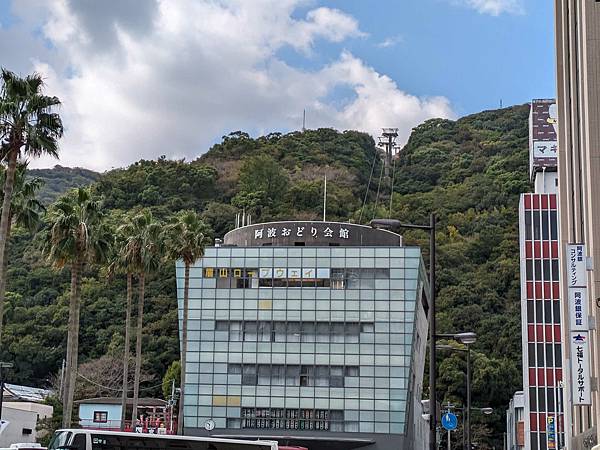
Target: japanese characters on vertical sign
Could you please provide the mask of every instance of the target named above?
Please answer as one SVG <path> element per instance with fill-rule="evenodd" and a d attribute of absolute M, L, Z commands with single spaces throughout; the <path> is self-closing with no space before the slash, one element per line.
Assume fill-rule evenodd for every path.
<path fill-rule="evenodd" d="M 556 417 L 553 415 L 547 415 L 547 424 L 546 428 L 547 436 L 547 449 L 557 449 L 556 443 L 557 445 L 556 438 Z"/>
<path fill-rule="evenodd" d="M 569 325 L 571 344 L 571 350 L 570 355 L 573 405 L 587 405 L 591 403 L 590 379 L 590 372 L 589 335 L 586 262 L 586 244 L 567 244 L 566 253 L 566 258 L 569 311 Z"/>
<path fill-rule="evenodd" d="M 569 314 L 570 331 L 587 331 L 589 328 L 588 319 L 587 292 L 587 288 L 583 287 L 574 287 L 568 289 Z"/>
<path fill-rule="evenodd" d="M 316 225 L 292 225 L 288 223 L 283 224 L 272 224 L 267 224 L 263 227 L 254 229 L 254 240 L 275 239 L 273 238 L 283 237 L 314 238 L 312 239 L 323 238 L 329 238 L 350 239 L 350 229 L 341 225 L 330 224 Z"/>
<path fill-rule="evenodd" d="M 571 344 L 571 369 L 573 385 L 572 389 L 573 405 L 591 405 L 591 385 L 590 368 L 589 331 L 581 331 L 579 332 L 571 332 L 570 336 Z"/>
<path fill-rule="evenodd" d="M 587 287 L 586 258 L 586 250 L 584 244 L 568 244 L 566 253 L 567 259 L 567 270 L 568 268 L 567 280 L 569 288 L 576 287 Z"/>

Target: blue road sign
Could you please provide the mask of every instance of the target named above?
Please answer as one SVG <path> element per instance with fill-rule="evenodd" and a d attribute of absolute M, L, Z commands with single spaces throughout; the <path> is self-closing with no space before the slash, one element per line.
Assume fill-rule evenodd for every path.
<path fill-rule="evenodd" d="M 458 421 L 456 415 L 450 412 L 447 412 L 442 416 L 441 423 L 444 429 L 451 431 L 457 428 Z"/>

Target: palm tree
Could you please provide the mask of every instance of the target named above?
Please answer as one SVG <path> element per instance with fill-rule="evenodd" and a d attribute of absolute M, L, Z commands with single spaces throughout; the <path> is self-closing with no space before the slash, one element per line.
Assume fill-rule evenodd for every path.
<path fill-rule="evenodd" d="M 189 290 L 190 268 L 196 261 L 204 256 L 205 246 L 209 244 L 208 227 L 197 213 L 193 211 L 181 211 L 169 225 L 166 230 L 165 246 L 168 257 L 174 260 L 182 260 L 184 265 L 184 294 L 181 341 L 181 374 L 178 422 L 178 435 L 183 433 L 183 409 L 185 390 L 186 357 L 187 345 L 187 326 L 189 310 Z"/>
<path fill-rule="evenodd" d="M 126 274 L 127 284 L 125 322 L 125 326 L 122 387 L 121 410 L 121 418 L 120 430 L 124 432 L 125 428 L 126 411 L 129 385 L 128 386 L 129 373 L 131 317 L 133 292 L 133 276 L 135 269 L 133 262 L 129 259 L 129 255 L 125 243 L 130 235 L 130 230 L 127 223 L 118 228 L 117 235 L 116 253 L 109 267 L 109 275 L 112 277 L 115 273 Z"/>
<path fill-rule="evenodd" d="M 41 220 L 41 217 L 45 210 L 44 206 L 36 199 L 36 194 L 43 185 L 43 181 L 38 178 L 27 179 L 26 175 L 27 163 L 22 163 L 17 165 L 15 176 L 13 195 L 9 215 L 7 234 L 6 240 L 9 241 L 12 225 L 22 226 L 31 232 L 35 231 Z M 2 274 L 0 277 L 0 344 L 2 336 L 4 300 L 7 276 L 8 262 L 7 256 L 3 261 Z M 3 191 L 4 181 L 6 177 L 6 170 L 0 165 L 0 198 L 4 198 Z"/>
<path fill-rule="evenodd" d="M 9 71 L 2 69 L 1 75 L 3 84 L 0 93 L 0 161 L 7 160 L 7 166 L 3 188 L 2 212 L 0 218 L 0 268 L 5 268 L 6 244 L 8 238 L 11 219 L 10 212 L 15 184 L 18 159 L 23 156 L 32 157 L 38 157 L 42 155 L 58 156 L 58 139 L 62 136 L 63 128 L 60 116 L 52 111 L 61 103 L 57 97 L 42 95 L 43 81 L 41 75 L 35 74 L 22 78 Z M 6 284 L 6 274 L 5 270 L 0 270 L 0 299 L 4 298 L 4 291 Z"/>
<path fill-rule="evenodd" d="M 71 279 L 66 361 L 65 394 L 63 400 L 63 428 L 69 428 L 71 424 L 74 392 L 77 373 L 80 307 L 81 303 L 81 277 L 86 264 L 101 263 L 107 259 L 113 242 L 113 234 L 107 225 L 101 201 L 93 196 L 89 188 L 78 188 L 61 197 L 50 209 L 47 216 L 48 227 L 43 236 L 43 250 L 55 267 L 60 268 L 69 265 L 71 269 Z"/>
<path fill-rule="evenodd" d="M 142 339 L 145 286 L 145 275 L 156 271 L 160 265 L 162 244 L 161 239 L 162 224 L 155 220 L 150 210 L 143 210 L 134 216 L 120 229 L 125 238 L 122 254 L 129 266 L 138 276 L 138 304 L 136 332 L 136 348 L 132 420 L 132 425 L 137 418 L 137 411 L 139 399 L 139 392 L 142 358 Z"/>

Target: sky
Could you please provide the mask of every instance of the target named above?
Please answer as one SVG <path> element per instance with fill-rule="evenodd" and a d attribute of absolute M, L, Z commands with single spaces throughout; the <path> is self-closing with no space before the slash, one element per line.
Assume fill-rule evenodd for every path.
<path fill-rule="evenodd" d="M 301 129 L 304 109 L 308 128 L 358 129 L 377 136 L 382 127 L 398 127 L 400 145 L 406 142 L 412 128 L 430 118 L 439 117 L 454 119 L 477 112 L 555 96 L 553 2 L 544 0 L 45 0 L 0 0 L 0 66 L 23 75 L 36 71 L 44 76 L 46 93 L 60 97 L 65 134 L 60 143 L 60 160 L 45 158 L 31 162 L 31 167 L 76 166 L 102 171 L 163 155 L 170 158 L 194 160 L 231 131 L 243 130 L 255 136 L 277 131 L 286 132 Z"/>

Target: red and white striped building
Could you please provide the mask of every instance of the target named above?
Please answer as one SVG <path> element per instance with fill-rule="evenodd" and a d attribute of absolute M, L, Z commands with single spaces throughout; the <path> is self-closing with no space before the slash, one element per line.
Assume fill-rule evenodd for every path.
<path fill-rule="evenodd" d="M 548 450 L 561 448 L 564 443 L 563 423 L 562 386 L 563 376 L 561 334 L 561 304 L 559 280 L 559 244 L 557 196 L 558 185 L 557 168 L 557 148 L 555 106 L 555 100 L 534 100 L 531 107 L 530 122 L 530 172 L 534 186 L 534 193 L 521 194 L 519 214 L 521 273 L 523 367 L 524 419 L 523 445 L 515 447 L 530 450 Z"/>

